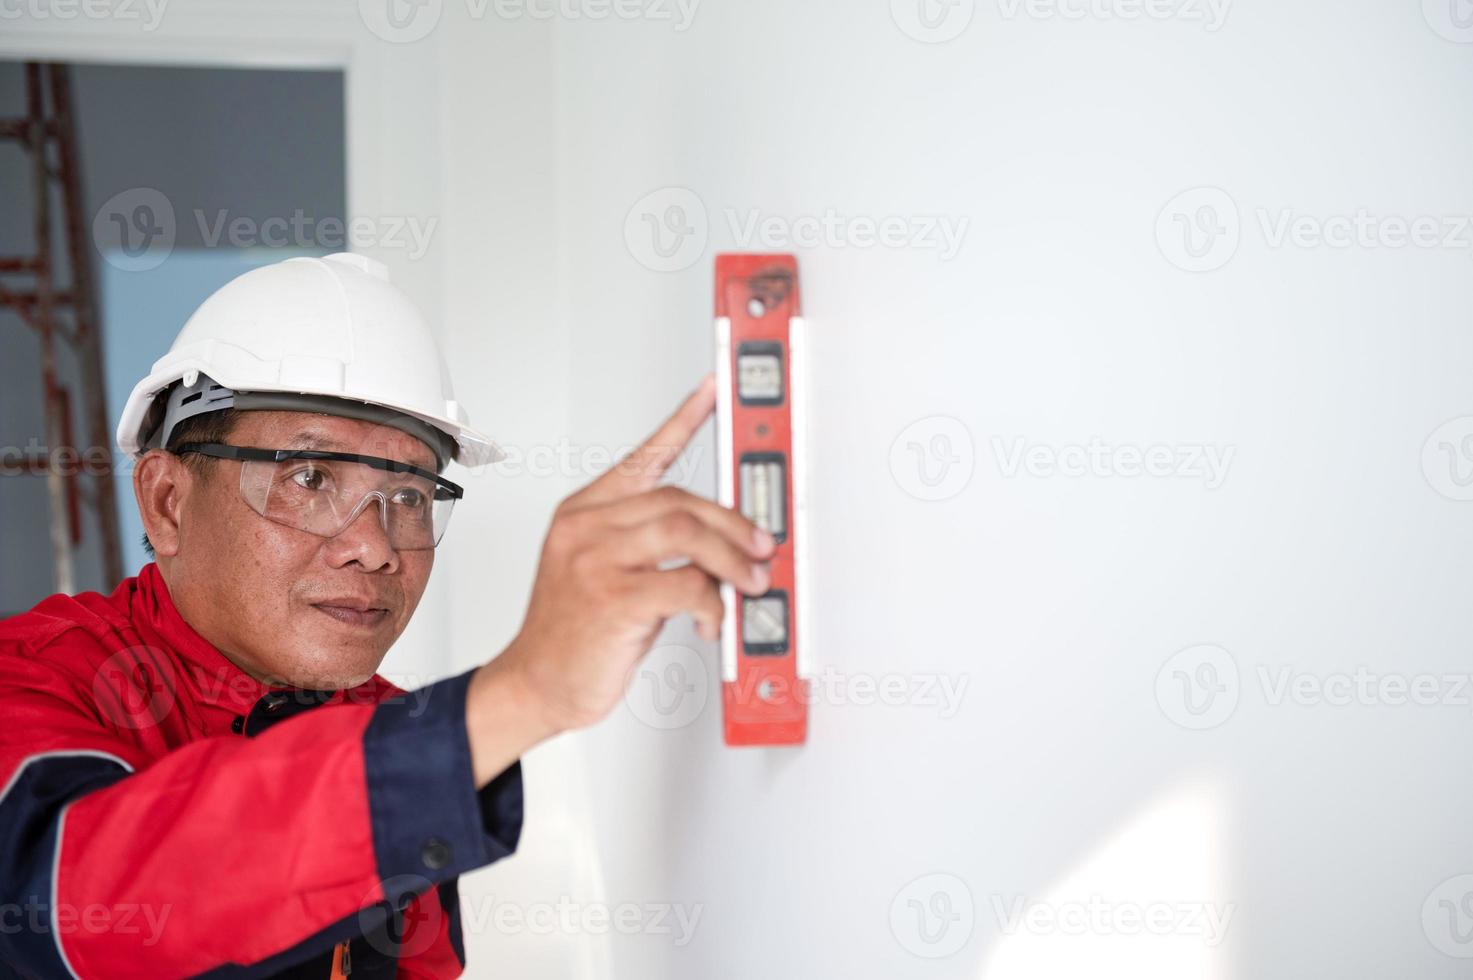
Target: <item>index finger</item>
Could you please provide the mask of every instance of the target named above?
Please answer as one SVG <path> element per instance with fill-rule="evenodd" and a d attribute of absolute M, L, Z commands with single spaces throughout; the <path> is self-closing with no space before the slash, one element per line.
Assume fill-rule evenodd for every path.
<path fill-rule="evenodd" d="M 590 502 L 608 501 L 644 492 L 656 487 L 662 477 L 714 410 L 716 397 L 714 375 L 708 373 L 699 385 L 661 426 L 638 447 L 590 484 L 580 496 Z"/>

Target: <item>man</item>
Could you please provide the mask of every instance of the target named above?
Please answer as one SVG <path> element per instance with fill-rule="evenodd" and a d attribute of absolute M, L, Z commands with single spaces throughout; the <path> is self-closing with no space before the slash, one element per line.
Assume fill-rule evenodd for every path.
<path fill-rule="evenodd" d="M 552 734 L 600 721 L 620 698 L 625 677 L 671 615 L 690 612 L 705 638 L 718 636 L 721 581 L 751 594 L 765 592 L 772 539 L 740 515 L 657 480 L 713 408 L 709 377 L 633 457 L 561 503 L 546 537 L 528 611 L 514 642 L 484 666 L 406 695 L 374 672 L 417 608 L 459 487 L 440 474 L 449 459 L 480 466 L 501 452 L 466 423 L 430 330 L 377 262 L 348 254 L 293 259 L 244 274 L 208 298 L 131 397 L 118 429 L 121 449 L 136 456 L 134 491 L 155 561 L 108 595 L 54 596 L 0 625 L 0 858 L 0 972 L 30 976 L 458 976 L 464 965 L 456 877 L 512 853 L 522 825 L 521 755 Z"/>

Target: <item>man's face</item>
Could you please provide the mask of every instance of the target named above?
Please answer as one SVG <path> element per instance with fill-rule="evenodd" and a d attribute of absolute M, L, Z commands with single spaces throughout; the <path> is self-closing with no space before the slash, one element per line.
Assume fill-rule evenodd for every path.
<path fill-rule="evenodd" d="M 394 551 L 383 528 L 377 501 L 371 501 L 342 532 L 329 539 L 266 519 L 246 504 L 239 491 L 242 462 L 210 459 L 193 475 L 180 505 L 178 553 L 158 560 L 179 611 L 193 628 L 256 678 L 308 688 L 335 689 L 351 687 L 368 680 L 408 623 L 424 591 L 433 563 L 434 549 Z M 244 413 L 226 441 L 231 445 L 275 449 L 321 449 L 389 458 L 435 470 L 434 455 L 422 441 L 393 428 L 357 420 L 297 412 L 251 411 Z"/>

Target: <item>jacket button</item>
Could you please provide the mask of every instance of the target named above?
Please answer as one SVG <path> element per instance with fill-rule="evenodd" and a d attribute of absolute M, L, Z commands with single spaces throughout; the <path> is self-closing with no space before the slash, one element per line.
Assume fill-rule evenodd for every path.
<path fill-rule="evenodd" d="M 452 859 L 452 848 L 446 843 L 437 838 L 430 838 L 423 843 L 421 855 L 423 865 L 432 870 L 439 870 L 449 865 Z"/>
<path fill-rule="evenodd" d="M 245 723 L 245 716 L 236 716 L 233 720 L 231 724 L 232 731 L 237 734 L 241 734 L 243 732 Z"/>

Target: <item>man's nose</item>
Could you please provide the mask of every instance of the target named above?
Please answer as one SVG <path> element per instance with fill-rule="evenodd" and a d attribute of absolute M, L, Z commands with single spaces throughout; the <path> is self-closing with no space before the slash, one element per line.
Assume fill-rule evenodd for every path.
<path fill-rule="evenodd" d="M 387 528 L 387 498 L 382 492 L 374 491 L 365 496 L 350 516 L 346 525 L 328 543 L 328 554 L 331 562 L 335 567 L 357 562 L 367 571 L 392 570 L 397 566 L 398 556 L 390 541 Z"/>

